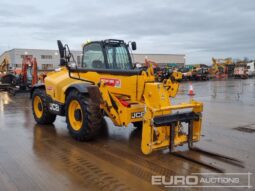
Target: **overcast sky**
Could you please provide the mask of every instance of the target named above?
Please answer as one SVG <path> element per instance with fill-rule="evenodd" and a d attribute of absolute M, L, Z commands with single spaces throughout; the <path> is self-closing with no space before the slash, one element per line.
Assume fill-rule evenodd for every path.
<path fill-rule="evenodd" d="M 100 40 L 110 38 L 118 38 L 126 41 L 135 40 L 138 46 L 137 53 L 177 53 L 186 54 L 186 61 L 188 64 L 197 63 L 211 63 L 211 57 L 228 57 L 239 58 L 248 57 L 254 60 L 255 56 L 255 0 L 157 0 L 61 0 L 58 3 L 52 0 L 28 0 L 24 1 L 16 0 L 0 0 L 0 54 L 6 50 L 14 48 L 30 48 L 57 49 L 56 39 L 60 39 L 69 44 L 70 48 L 74 50 L 80 50 L 82 43 L 88 40 Z"/>

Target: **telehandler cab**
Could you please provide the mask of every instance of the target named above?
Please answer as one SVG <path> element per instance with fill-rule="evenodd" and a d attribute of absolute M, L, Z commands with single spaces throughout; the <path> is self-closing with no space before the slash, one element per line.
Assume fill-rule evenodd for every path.
<path fill-rule="evenodd" d="M 170 101 L 170 97 L 175 97 L 177 93 L 179 85 L 175 79 L 179 78 L 178 73 L 173 73 L 170 79 L 165 80 L 161 83 L 155 82 L 152 65 L 147 70 L 134 68 L 132 64 L 131 56 L 129 49 L 136 50 L 136 42 L 126 43 L 121 40 L 116 40 L 110 39 L 108 40 L 90 42 L 84 45 L 81 65 L 77 65 L 74 60 L 73 56 L 69 49 L 68 45 L 63 46 L 60 40 L 58 43 L 60 58 L 60 67 L 54 71 L 47 74 L 44 83 L 35 85 L 31 90 L 32 106 L 34 117 L 37 123 L 42 124 L 50 124 L 54 122 L 57 115 L 66 116 L 68 129 L 72 137 L 79 141 L 87 141 L 93 139 L 98 133 L 104 122 L 104 115 L 108 116 L 116 126 L 127 126 L 131 123 L 138 127 L 142 127 L 142 132 L 141 149 L 144 154 L 148 154 L 155 150 L 169 147 L 170 151 L 174 151 L 174 147 L 186 143 L 191 147 L 193 142 L 199 141 L 201 134 L 202 111 L 203 107 L 202 103 L 192 100 L 187 103 L 183 103 L 179 105 L 172 105 Z"/>

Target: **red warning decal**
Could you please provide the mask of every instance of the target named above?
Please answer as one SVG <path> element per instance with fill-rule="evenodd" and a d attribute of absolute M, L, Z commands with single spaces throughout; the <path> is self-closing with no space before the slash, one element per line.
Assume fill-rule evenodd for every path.
<path fill-rule="evenodd" d="M 105 85 L 118 88 L 121 88 L 121 81 L 119 79 L 105 78 L 100 78 L 100 82 L 104 82 Z"/>

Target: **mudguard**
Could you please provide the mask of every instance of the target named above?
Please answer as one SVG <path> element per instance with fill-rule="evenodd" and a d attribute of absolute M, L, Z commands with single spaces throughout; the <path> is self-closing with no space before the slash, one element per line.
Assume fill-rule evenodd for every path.
<path fill-rule="evenodd" d="M 34 90 L 38 88 L 45 89 L 45 84 L 41 83 L 37 83 L 39 84 L 36 84 L 31 88 L 30 93 L 30 99 L 32 99 L 32 97 Z"/>
<path fill-rule="evenodd" d="M 67 96 L 69 92 L 75 89 L 75 90 L 79 91 L 79 92 L 84 94 L 88 94 L 93 101 L 93 102 L 97 103 L 101 103 L 103 102 L 102 99 L 101 94 L 99 90 L 98 86 L 89 84 L 90 83 L 76 83 L 71 85 L 66 89 L 65 94 Z"/>
<path fill-rule="evenodd" d="M 67 94 L 73 89 L 75 89 L 82 93 L 88 93 L 88 87 L 90 86 L 94 86 L 88 83 L 75 83 L 77 84 L 73 84 L 68 87 L 65 92 L 65 94 Z"/>

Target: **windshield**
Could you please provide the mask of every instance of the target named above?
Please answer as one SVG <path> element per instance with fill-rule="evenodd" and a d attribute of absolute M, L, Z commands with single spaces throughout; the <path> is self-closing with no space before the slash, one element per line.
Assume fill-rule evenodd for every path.
<path fill-rule="evenodd" d="M 103 45 L 99 43 L 95 42 L 87 45 L 84 47 L 83 56 L 82 68 L 95 69 L 111 69 L 124 70 L 128 70 L 132 69 L 132 65 L 130 56 L 127 48 L 125 44 L 119 43 L 107 43 Z"/>
<path fill-rule="evenodd" d="M 103 51 L 100 44 L 95 43 L 91 43 L 93 44 L 88 45 L 84 48 L 83 57 L 82 67 L 84 68 L 95 69 L 101 69 L 106 68 L 106 64 L 105 66 Z"/>
<path fill-rule="evenodd" d="M 107 44 L 105 48 L 106 48 L 106 52 L 107 60 L 109 68 L 110 69 L 119 69 L 121 70 L 132 69 L 131 62 L 130 60 L 128 51 L 125 45 L 126 44 Z"/>

